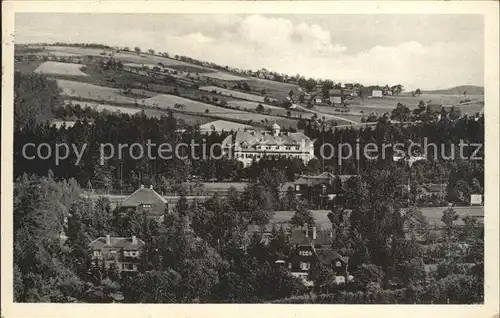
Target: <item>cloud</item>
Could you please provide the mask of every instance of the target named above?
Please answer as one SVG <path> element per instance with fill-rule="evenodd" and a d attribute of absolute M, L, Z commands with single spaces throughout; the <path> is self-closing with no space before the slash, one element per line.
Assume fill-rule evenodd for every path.
<path fill-rule="evenodd" d="M 253 15 L 236 22 L 236 27 L 231 30 L 226 30 L 214 38 L 206 39 L 201 34 L 197 36 L 205 41 L 194 41 L 192 35 L 180 36 L 173 40 L 167 40 L 170 47 L 175 48 L 178 53 L 235 67 L 257 69 L 264 67 L 272 70 L 289 74 L 299 73 L 307 77 L 326 78 L 344 82 L 360 82 L 364 84 L 403 84 L 409 89 L 421 88 L 425 89 L 466 84 L 482 84 L 483 60 L 481 48 L 474 47 L 474 43 L 466 42 L 439 42 L 425 46 L 417 41 L 410 41 L 391 46 L 378 45 L 355 53 L 349 53 L 348 48 L 341 43 L 333 43 L 330 32 L 315 24 L 300 23 L 295 25 L 286 19 Z"/>
<path fill-rule="evenodd" d="M 409 89 L 420 89 L 441 88 L 465 84 L 483 85 L 483 58 L 482 37 L 461 36 L 460 32 L 450 28 L 454 33 L 431 34 L 432 42 L 421 31 L 423 27 L 402 26 L 385 30 L 369 22 L 370 16 L 340 21 L 341 17 L 333 16 L 323 19 L 308 17 L 301 20 L 296 17 L 253 15 L 152 15 L 145 18 L 139 15 L 115 16 L 81 16 L 61 17 L 56 19 L 52 16 L 45 18 L 39 15 L 35 18 L 27 16 L 20 20 L 19 37 L 33 41 L 52 41 L 95 42 L 132 47 L 138 45 L 145 49 L 152 48 L 158 51 L 184 55 L 225 65 L 254 70 L 264 68 L 292 75 L 299 73 L 307 77 L 326 78 L 343 82 L 359 82 L 363 84 L 402 84 Z M 430 25 L 436 19 L 426 21 Z M 115 30 L 127 30 L 122 33 Z"/>

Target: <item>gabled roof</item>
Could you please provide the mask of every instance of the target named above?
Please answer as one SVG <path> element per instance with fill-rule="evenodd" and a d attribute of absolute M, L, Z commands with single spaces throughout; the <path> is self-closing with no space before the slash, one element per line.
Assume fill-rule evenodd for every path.
<path fill-rule="evenodd" d="M 306 245 L 313 246 L 313 243 L 311 237 L 306 237 L 305 232 L 303 229 L 293 229 L 290 234 L 289 239 L 290 244 L 295 245 L 300 245 L 304 246 Z"/>
<path fill-rule="evenodd" d="M 335 261 L 339 260 L 345 263 L 347 263 L 349 258 L 341 255 L 337 252 L 331 249 L 316 249 L 316 254 L 318 258 L 321 263 L 326 264 L 330 264 Z"/>
<path fill-rule="evenodd" d="M 94 250 L 100 250 L 104 247 L 108 247 L 121 248 L 125 250 L 138 250 L 145 246 L 145 242 L 137 237 L 137 242 L 135 245 L 132 241 L 132 238 L 118 237 L 110 237 L 110 245 L 106 245 L 106 237 L 100 237 L 88 244 Z"/>
<path fill-rule="evenodd" d="M 330 89 L 329 92 L 329 96 L 331 97 L 338 96 L 342 96 L 346 94 L 346 92 L 342 89 Z"/>
<path fill-rule="evenodd" d="M 319 245 L 324 245 L 328 246 L 333 243 L 333 239 L 331 236 L 331 231 L 321 230 L 317 230 L 316 235 L 316 239 L 313 239 L 313 230 L 309 229 L 307 237 L 304 229 L 298 229 L 296 228 L 291 230 L 290 234 L 289 239 L 290 244 L 295 245 L 308 245 L 312 246 Z"/>
<path fill-rule="evenodd" d="M 297 133 L 279 134 L 278 136 L 274 136 L 268 133 L 262 133 L 258 131 L 237 131 L 235 138 L 235 144 L 239 145 L 245 142 L 249 145 L 260 145 L 264 144 L 271 145 L 300 145 L 303 140 L 306 145 L 313 142 L 310 139 L 310 138 L 299 132 Z"/>
<path fill-rule="evenodd" d="M 124 207 L 136 207 L 142 204 L 165 204 L 168 202 L 164 198 L 155 191 L 154 191 L 152 187 L 148 188 L 142 186 L 122 201 L 121 206 Z"/>

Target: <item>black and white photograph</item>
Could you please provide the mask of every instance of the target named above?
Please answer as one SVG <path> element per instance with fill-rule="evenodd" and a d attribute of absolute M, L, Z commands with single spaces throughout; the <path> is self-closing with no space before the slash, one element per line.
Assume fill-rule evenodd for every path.
<path fill-rule="evenodd" d="M 489 130 L 498 130 L 498 104 L 491 105 L 486 93 L 499 95 L 487 89 L 485 14 L 435 13 L 382 14 L 284 11 L 209 13 L 173 12 L 30 12 L 13 12 L 11 101 L 2 103 L 2 125 L 10 122 L 12 158 L 3 146 L 8 137 L 2 132 L 2 177 L 10 171 L 10 205 L 2 204 L 2 212 L 12 214 L 11 224 L 1 226 L 12 232 L 12 262 L 1 264 L 12 269 L 10 289 L 13 303 L 168 304 L 329 304 L 485 305 L 487 279 L 498 288 L 498 260 L 492 260 L 493 276 L 485 275 L 485 233 L 489 230 L 498 242 L 498 224 L 498 193 L 488 186 L 494 177 L 498 192 L 498 167 L 485 167 L 498 162 L 498 140 L 485 139 Z M 12 170 L 4 170 L 4 157 L 10 157 Z M 486 124 L 488 115 L 497 116 L 493 127 Z M 4 108 L 12 108 L 8 120 Z"/>

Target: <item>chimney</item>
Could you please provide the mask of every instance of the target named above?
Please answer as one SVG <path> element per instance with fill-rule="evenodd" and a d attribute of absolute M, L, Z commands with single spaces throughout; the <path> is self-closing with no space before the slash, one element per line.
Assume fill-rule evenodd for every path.
<path fill-rule="evenodd" d="M 145 188 L 144 187 L 144 185 L 141 185 L 141 189 Z"/>
<path fill-rule="evenodd" d="M 315 240 L 316 240 L 316 233 L 317 235 L 316 230 L 316 226 L 314 226 L 313 229 L 313 234 L 311 235 L 313 235 L 312 239 Z"/>
<path fill-rule="evenodd" d="M 109 234 L 107 235 L 106 236 L 106 245 L 111 245 L 111 239 Z"/>
<path fill-rule="evenodd" d="M 137 238 L 134 234 L 132 237 L 132 244 L 136 245 L 137 243 Z"/>

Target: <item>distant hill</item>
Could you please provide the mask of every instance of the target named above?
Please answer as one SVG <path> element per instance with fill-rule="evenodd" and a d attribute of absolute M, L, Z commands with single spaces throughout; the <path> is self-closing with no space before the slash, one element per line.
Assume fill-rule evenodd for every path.
<path fill-rule="evenodd" d="M 424 93 L 429 94 L 454 95 L 462 95 L 465 91 L 469 95 L 484 95 L 484 88 L 483 86 L 463 85 L 462 86 L 458 86 L 447 89 L 438 90 L 424 91 Z"/>

